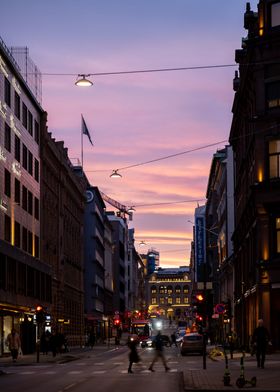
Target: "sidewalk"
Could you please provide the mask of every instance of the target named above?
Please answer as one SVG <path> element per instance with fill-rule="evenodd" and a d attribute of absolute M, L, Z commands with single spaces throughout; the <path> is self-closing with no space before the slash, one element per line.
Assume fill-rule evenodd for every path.
<path fill-rule="evenodd" d="M 198 390 L 202 391 L 215 390 L 235 390 L 241 389 L 236 386 L 236 381 L 240 374 L 240 363 L 241 353 L 234 353 L 233 359 L 228 359 L 228 366 L 231 379 L 230 386 L 224 386 L 223 378 L 225 369 L 225 362 L 224 357 L 216 357 L 216 360 L 214 361 L 207 357 L 206 365 L 206 369 L 203 369 L 203 361 L 201 356 L 201 368 L 190 364 L 188 367 L 188 359 L 190 362 L 191 358 L 190 356 L 186 361 L 186 369 L 184 372 L 184 378 L 185 390 Z M 247 383 L 243 388 L 244 389 L 252 388 L 253 390 L 270 391 L 280 391 L 280 353 L 275 353 L 266 356 L 265 369 L 258 368 L 256 362 L 256 358 L 246 354 L 244 360 L 245 380 L 251 380 L 253 376 L 257 378 L 256 388 Z"/>
<path fill-rule="evenodd" d="M 93 353 L 98 354 L 107 351 L 116 349 L 115 341 L 112 337 L 108 343 L 108 339 L 105 343 L 98 343 L 93 346 L 93 348 L 89 347 L 70 347 L 69 352 L 63 353 L 59 353 L 54 357 L 50 351 L 48 355 L 44 355 L 41 351 L 39 357 L 39 361 L 38 363 L 37 353 L 35 352 L 31 354 L 24 355 L 18 358 L 17 362 L 14 363 L 10 355 L 2 357 L 0 357 L 0 368 L 4 369 L 3 368 L 11 366 L 23 366 L 56 363 L 60 364 L 76 360 Z M 126 337 L 120 341 L 120 346 L 124 346 L 126 343 Z M 1 370 L 0 373 L 1 376 Z"/>

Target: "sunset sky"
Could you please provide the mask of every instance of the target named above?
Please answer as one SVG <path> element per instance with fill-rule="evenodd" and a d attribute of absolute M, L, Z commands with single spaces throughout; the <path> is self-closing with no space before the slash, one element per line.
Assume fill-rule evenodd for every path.
<path fill-rule="evenodd" d="M 223 147 L 225 143 L 188 153 L 191 150 L 228 139 L 232 116 L 231 111 L 233 100 L 232 80 L 237 67 L 221 67 L 206 69 L 96 76 L 92 76 L 93 86 L 88 88 L 80 88 L 74 85 L 78 74 L 107 73 L 111 72 L 235 64 L 235 50 L 241 48 L 241 39 L 247 35 L 243 27 L 243 18 L 246 5 L 246 0 L 48 0 L 12 0 L 1 3 L 1 20 L 0 35 L 7 46 L 28 46 L 30 56 L 43 74 L 43 107 L 48 113 L 48 126 L 56 140 L 64 140 L 70 158 L 81 158 L 81 112 L 85 118 L 94 146 L 84 137 L 84 170 L 91 183 L 110 197 L 127 206 L 135 206 L 134 220 L 128 225 L 135 228 L 136 248 L 141 254 L 152 247 L 160 252 L 160 266 L 165 267 L 189 265 L 191 234 L 195 206 L 204 204 L 208 178 L 212 157 L 216 150 Z M 121 179 L 113 179 L 109 177 L 113 170 L 181 153 L 187 152 L 175 157 L 120 170 Z M 138 247 L 141 240 L 147 243 L 147 250 Z M 252 10 L 257 11 L 257 0 L 251 2 Z"/>

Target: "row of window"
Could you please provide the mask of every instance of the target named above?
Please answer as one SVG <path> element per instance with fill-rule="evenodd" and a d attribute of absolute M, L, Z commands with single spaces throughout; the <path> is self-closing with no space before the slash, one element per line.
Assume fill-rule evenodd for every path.
<path fill-rule="evenodd" d="M 171 298 L 159 298 L 159 304 L 163 305 L 164 304 L 172 305 L 175 304 L 187 304 L 189 303 L 189 299 L 188 297 L 184 297 L 182 300 L 180 297 L 176 297 L 174 302 L 174 299 L 170 297 Z M 151 300 L 151 304 L 153 305 L 157 304 L 157 299 L 156 297 L 152 297 Z"/>
<path fill-rule="evenodd" d="M 16 135 L 14 135 L 14 156 L 17 161 L 22 164 L 22 167 L 27 170 L 30 175 L 34 177 L 37 182 L 39 182 L 39 162 L 27 148 L 24 143 L 21 142 L 20 138 Z M 6 150 L 11 152 L 12 137 L 11 136 L 11 129 L 9 125 L 5 122 L 5 126 L 4 145 Z M 23 145 L 21 150 L 21 143 Z"/>
<path fill-rule="evenodd" d="M 182 287 L 177 285 L 174 289 L 172 286 L 161 286 L 157 289 L 156 285 L 151 287 L 151 293 L 156 295 L 157 291 L 161 294 L 174 294 L 172 293 L 180 294 L 182 291 L 184 294 L 188 294 L 189 292 L 189 286 L 184 286 Z"/>
<path fill-rule="evenodd" d="M 13 230 L 12 229 L 12 222 L 9 216 L 5 214 L 4 223 L 4 239 L 8 242 L 21 249 L 33 256 L 39 258 L 39 237 L 33 233 L 16 221 L 14 221 Z"/>
<path fill-rule="evenodd" d="M 32 192 L 27 189 L 23 184 L 22 187 L 20 182 L 16 177 L 14 180 L 14 203 L 22 206 L 23 209 L 35 217 L 35 219 L 39 220 L 39 200 L 37 197 L 33 196 Z M 11 198 L 11 190 L 12 186 L 11 181 L 11 173 L 5 168 L 4 183 L 4 192 L 7 197 Z"/>
<path fill-rule="evenodd" d="M 14 90 L 14 114 L 22 123 L 32 137 L 34 136 L 35 141 L 39 144 L 39 123 L 34 119 L 32 114 L 27 108 L 24 102 L 22 102 L 18 93 Z M 5 89 L 4 96 L 5 102 L 11 109 L 12 103 L 12 91 L 11 84 L 7 78 L 5 78 Z"/>
<path fill-rule="evenodd" d="M 1 253 L 0 254 L 0 290 L 8 291 L 15 294 L 32 297 L 41 300 L 51 302 L 52 297 L 51 292 L 52 281 L 51 276 L 34 268 L 20 262 Z"/>

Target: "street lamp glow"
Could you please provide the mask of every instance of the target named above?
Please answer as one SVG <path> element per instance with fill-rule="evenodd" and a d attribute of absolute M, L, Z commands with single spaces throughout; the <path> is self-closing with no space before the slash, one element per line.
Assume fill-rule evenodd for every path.
<path fill-rule="evenodd" d="M 75 83 L 75 85 L 81 87 L 88 87 L 93 85 L 93 84 L 89 79 L 85 78 L 91 75 L 89 75 L 81 74 L 77 76 L 81 79 L 78 79 Z"/>

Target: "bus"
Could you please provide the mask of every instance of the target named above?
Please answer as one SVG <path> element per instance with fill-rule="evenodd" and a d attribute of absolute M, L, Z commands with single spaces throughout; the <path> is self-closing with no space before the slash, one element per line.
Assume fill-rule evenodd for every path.
<path fill-rule="evenodd" d="M 152 326 L 150 321 L 148 320 L 135 320 L 131 322 L 131 334 L 136 335 L 137 335 L 139 341 L 142 341 L 149 338 L 151 336 L 152 332 Z"/>

